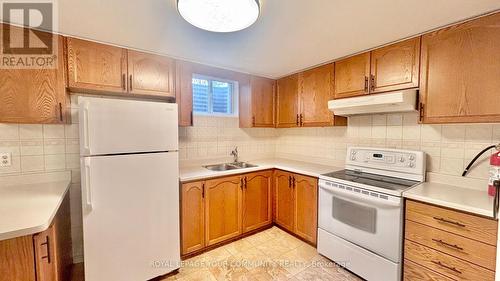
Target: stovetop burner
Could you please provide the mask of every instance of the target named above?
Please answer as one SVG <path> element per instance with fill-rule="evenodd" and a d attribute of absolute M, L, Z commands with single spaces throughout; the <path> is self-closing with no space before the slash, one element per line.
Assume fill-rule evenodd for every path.
<path fill-rule="evenodd" d="M 341 170 L 339 171 L 333 172 L 321 175 L 327 178 L 335 179 L 339 179 L 347 181 L 385 189 L 397 191 L 403 191 L 421 182 L 392 177 L 374 174 L 363 172 L 359 172 L 351 170 Z"/>

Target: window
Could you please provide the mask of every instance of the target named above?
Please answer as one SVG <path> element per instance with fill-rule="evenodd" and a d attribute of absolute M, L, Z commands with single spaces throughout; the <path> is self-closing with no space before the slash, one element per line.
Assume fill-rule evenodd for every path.
<path fill-rule="evenodd" d="M 233 116 L 237 115 L 236 109 L 237 99 L 237 82 L 214 78 L 207 77 L 198 75 L 194 75 L 192 79 L 193 101 L 193 111 L 198 114 L 228 116 Z"/>

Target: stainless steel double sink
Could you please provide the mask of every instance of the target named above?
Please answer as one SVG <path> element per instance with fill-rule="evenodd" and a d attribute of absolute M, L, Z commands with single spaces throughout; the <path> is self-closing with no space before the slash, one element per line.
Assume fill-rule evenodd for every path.
<path fill-rule="evenodd" d="M 245 162 L 234 162 L 230 163 L 225 163 L 210 165 L 202 166 L 205 168 L 209 170 L 216 171 L 223 171 L 239 169 L 255 167 L 257 167 L 257 165 L 252 164 Z"/>

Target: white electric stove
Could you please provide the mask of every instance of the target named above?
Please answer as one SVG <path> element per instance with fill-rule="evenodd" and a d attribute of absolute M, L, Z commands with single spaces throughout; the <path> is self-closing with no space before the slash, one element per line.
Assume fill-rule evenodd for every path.
<path fill-rule="evenodd" d="M 319 253 L 338 263 L 363 278 L 370 281 L 394 281 L 401 280 L 402 261 L 403 219 L 403 202 L 402 193 L 425 180 L 425 153 L 419 151 L 373 148 L 365 147 L 350 147 L 347 153 L 345 170 L 337 171 L 320 176 L 319 185 L 319 208 L 318 249 Z"/>

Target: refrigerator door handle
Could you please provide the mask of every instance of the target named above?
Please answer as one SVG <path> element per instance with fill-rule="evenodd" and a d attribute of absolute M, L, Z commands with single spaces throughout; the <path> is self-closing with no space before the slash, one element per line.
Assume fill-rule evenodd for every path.
<path fill-rule="evenodd" d="M 92 202 L 92 195 L 90 181 L 90 159 L 84 157 L 84 201 L 86 209 L 90 212 L 90 210 L 91 212 L 93 207 Z"/>
<path fill-rule="evenodd" d="M 83 112 L 83 121 L 82 119 L 83 125 L 83 144 L 84 152 L 86 155 L 90 155 L 90 149 L 89 145 L 90 141 L 89 136 L 89 124 L 88 115 L 89 117 L 88 110 L 88 103 L 87 101 L 84 105 Z"/>

